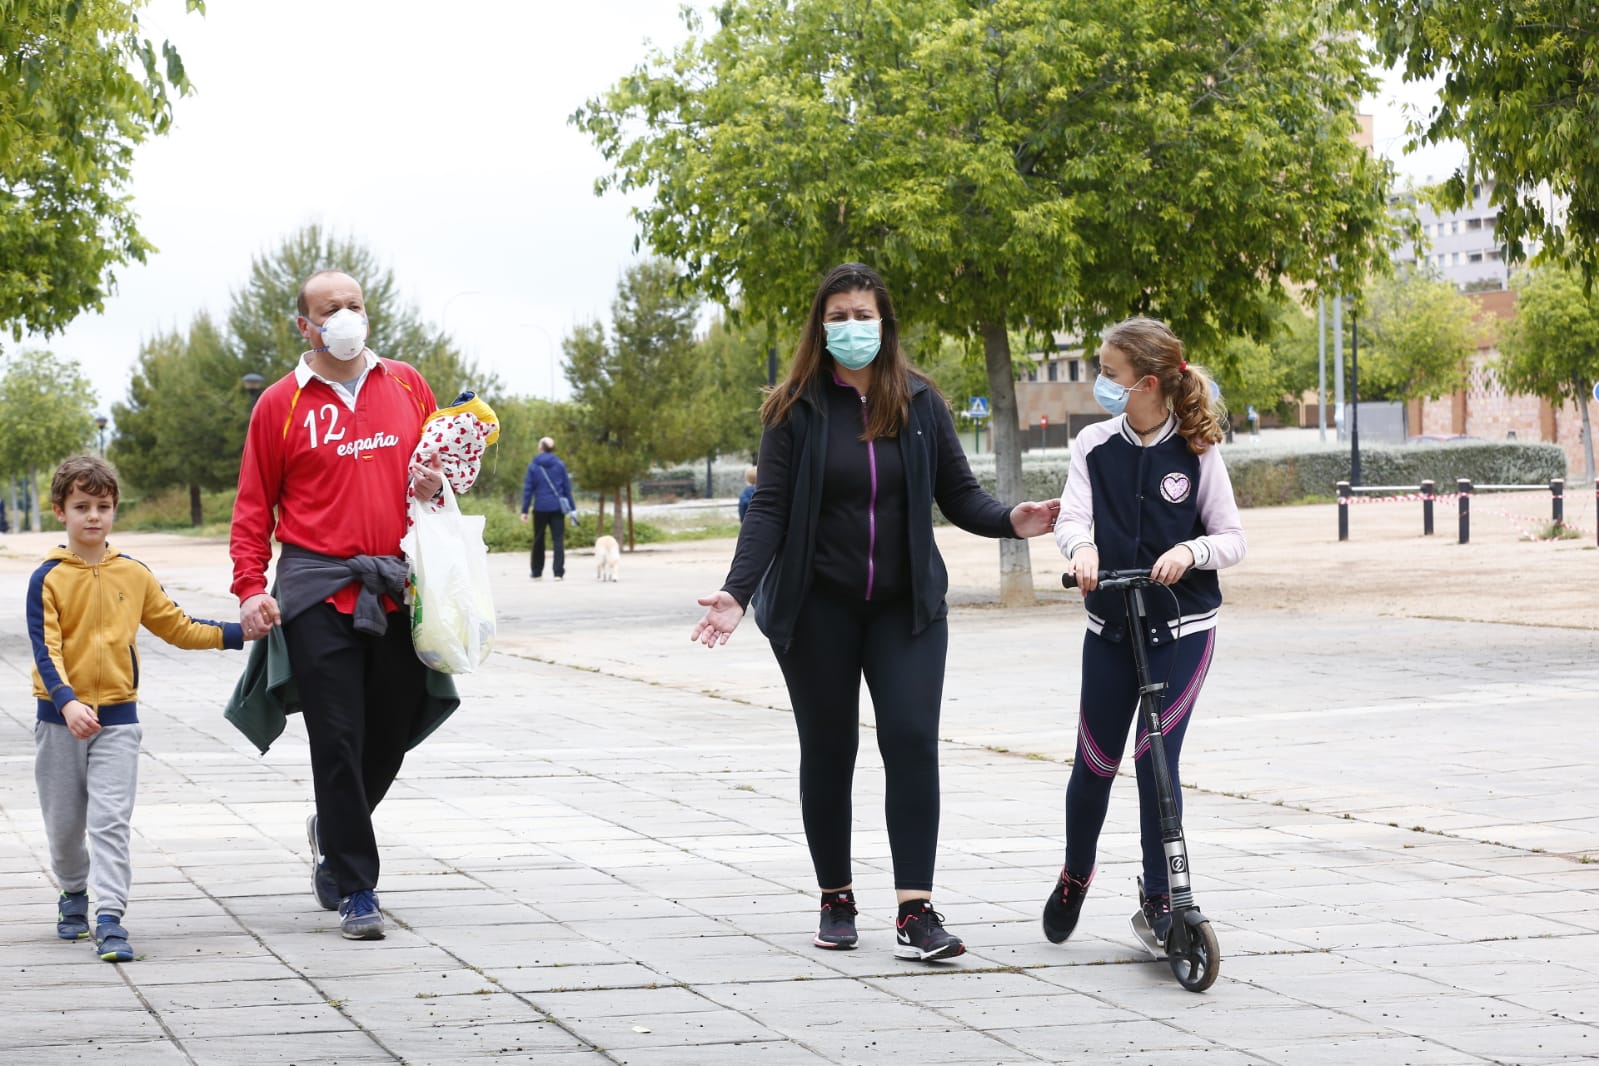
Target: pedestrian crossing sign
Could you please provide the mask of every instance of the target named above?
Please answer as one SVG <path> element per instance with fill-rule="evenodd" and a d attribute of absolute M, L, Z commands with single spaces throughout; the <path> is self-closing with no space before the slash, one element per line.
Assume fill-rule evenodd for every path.
<path fill-rule="evenodd" d="M 987 397 L 979 396 L 970 399 L 966 415 L 971 418 L 980 419 L 988 417 L 990 413 Z"/>

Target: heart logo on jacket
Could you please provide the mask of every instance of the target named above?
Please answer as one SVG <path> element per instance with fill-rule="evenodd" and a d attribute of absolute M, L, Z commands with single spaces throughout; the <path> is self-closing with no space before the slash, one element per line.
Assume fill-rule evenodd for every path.
<path fill-rule="evenodd" d="M 1162 496 L 1167 502 L 1176 504 L 1184 501 L 1188 498 L 1191 487 L 1189 478 L 1185 475 L 1178 473 L 1172 473 L 1167 475 L 1162 479 L 1160 488 Z"/>

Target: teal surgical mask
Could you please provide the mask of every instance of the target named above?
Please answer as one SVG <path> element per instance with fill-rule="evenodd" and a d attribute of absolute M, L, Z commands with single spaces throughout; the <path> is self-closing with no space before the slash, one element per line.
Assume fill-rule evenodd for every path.
<path fill-rule="evenodd" d="M 848 369 L 859 370 L 869 365 L 879 353 L 881 345 L 881 322 L 877 320 L 850 320 L 848 321 L 824 323 L 826 348 L 838 364 Z"/>

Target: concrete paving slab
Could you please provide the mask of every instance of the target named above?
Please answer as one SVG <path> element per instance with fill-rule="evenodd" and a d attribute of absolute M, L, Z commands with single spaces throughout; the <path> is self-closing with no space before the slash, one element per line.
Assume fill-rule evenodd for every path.
<path fill-rule="evenodd" d="M 1222 940 L 1222 979 L 1203 997 L 1185 993 L 1127 935 L 1139 849 L 1131 781 L 1117 780 L 1095 885 L 1076 936 L 1063 946 L 1043 942 L 1036 913 L 1060 866 L 1062 795 L 1072 754 L 1081 617 L 1041 544 L 1033 550 L 1041 607 L 992 610 L 992 545 L 941 529 L 955 604 L 941 752 L 944 779 L 938 905 L 971 950 L 935 968 L 892 957 L 893 886 L 881 817 L 883 781 L 868 702 L 856 784 L 854 848 L 863 945 L 853 953 L 814 950 L 815 898 L 798 810 L 794 729 L 770 650 L 752 630 L 712 654 L 687 642 L 695 597 L 719 584 L 731 543 L 667 545 L 629 555 L 623 585 L 526 583 L 523 559 L 493 558 L 502 620 L 500 647 L 483 671 L 461 679 L 463 710 L 415 753 L 377 818 L 391 931 L 383 943 L 347 943 L 312 901 L 302 833 L 311 790 L 301 722 L 262 757 L 217 715 L 243 661 L 237 654 L 178 652 L 144 639 L 145 762 L 134 828 L 135 886 L 128 917 L 142 960 L 117 968 L 53 937 L 54 901 L 32 782 L 30 656 L 19 617 L 0 617 L 0 724 L 15 742 L 0 753 L 0 960 L 0 1044 L 33 1064 L 113 1055 L 127 1063 L 780 1063 L 976 1062 L 1439 1063 L 1591 1061 L 1599 1036 L 1599 840 L 1592 746 L 1578 745 L 1599 680 L 1599 629 L 1414 617 L 1391 595 L 1364 612 L 1262 603 L 1259 578 L 1240 573 L 1211 676 L 1183 754 L 1196 893 Z M 228 617 L 226 551 L 216 543 L 154 538 L 137 550 L 197 614 Z M 32 561 L 0 538 L 0 596 L 17 602 Z M 1394 562 L 1343 558 L 1350 580 L 1378 587 Z M 1584 581 L 1592 556 L 1550 553 L 1539 559 Z M 62 995 L 94 996 L 98 1017 L 59 1007 Z M 1299 554 L 1333 552 L 1332 520 Z"/>

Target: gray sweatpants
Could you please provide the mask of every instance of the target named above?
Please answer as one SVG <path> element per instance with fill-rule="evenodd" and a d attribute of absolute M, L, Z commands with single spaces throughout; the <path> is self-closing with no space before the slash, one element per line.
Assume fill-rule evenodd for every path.
<path fill-rule="evenodd" d="M 142 726 L 137 724 L 107 726 L 86 741 L 74 737 L 65 725 L 39 721 L 35 723 L 36 752 L 35 777 L 55 875 L 62 892 L 89 890 L 97 913 L 124 914 L 131 882 L 130 823 L 134 804 Z"/>

